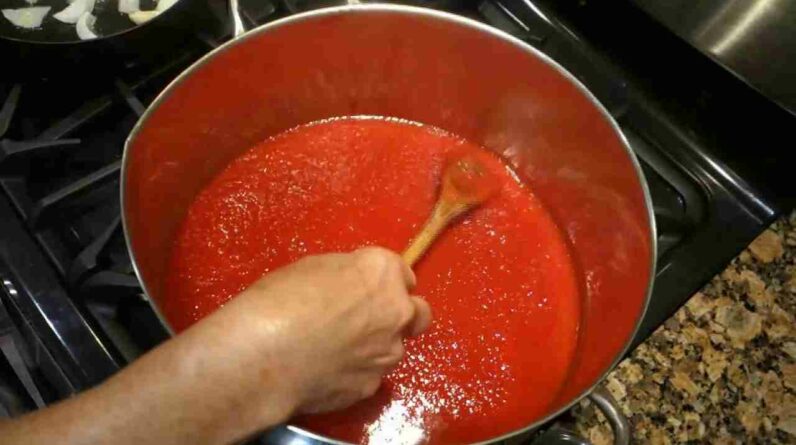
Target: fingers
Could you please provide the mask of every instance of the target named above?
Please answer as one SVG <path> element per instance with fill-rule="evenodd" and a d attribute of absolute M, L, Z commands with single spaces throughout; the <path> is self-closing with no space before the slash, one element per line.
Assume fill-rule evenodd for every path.
<path fill-rule="evenodd" d="M 362 248 L 354 252 L 357 257 L 360 269 L 368 282 L 375 285 L 370 278 L 378 277 L 392 283 L 393 275 L 397 272 L 401 282 L 406 289 L 410 289 L 414 287 L 416 283 L 416 279 L 412 270 L 397 253 L 384 248 L 373 246 Z"/>
<path fill-rule="evenodd" d="M 381 385 L 382 381 L 382 377 L 379 372 L 375 374 L 371 373 L 362 380 L 364 380 L 360 388 L 361 391 L 359 395 L 359 399 L 365 399 L 370 397 L 374 395 L 378 390 Z"/>
<path fill-rule="evenodd" d="M 356 251 L 359 268 L 366 282 L 373 286 L 372 289 L 393 302 L 389 307 L 395 308 L 396 312 L 387 311 L 383 314 L 397 314 L 398 331 L 408 336 L 416 336 L 427 330 L 431 323 L 432 315 L 430 307 L 426 301 L 420 298 L 408 296 L 408 291 L 416 285 L 416 277 L 409 265 L 396 253 L 380 247 L 366 247 Z M 389 315 L 388 319 L 395 315 Z"/>
<path fill-rule="evenodd" d="M 398 258 L 403 277 L 408 290 L 412 290 L 416 285 L 416 277 L 413 271 L 409 265 L 404 261 L 402 257 L 398 256 Z"/>
<path fill-rule="evenodd" d="M 410 297 L 415 309 L 414 317 L 409 323 L 407 330 L 408 336 L 416 336 L 424 332 L 430 327 L 432 319 L 432 313 L 429 304 L 423 299 L 419 297 L 414 296 Z"/>

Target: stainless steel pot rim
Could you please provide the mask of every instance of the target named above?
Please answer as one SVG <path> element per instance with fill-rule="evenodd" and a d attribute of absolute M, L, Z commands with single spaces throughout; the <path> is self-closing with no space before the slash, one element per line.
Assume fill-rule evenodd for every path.
<path fill-rule="evenodd" d="M 657 231 L 649 188 L 638 160 L 620 127 L 607 110 L 597 99 L 577 78 L 548 56 L 517 38 L 494 27 L 454 14 L 421 7 L 389 4 L 361 4 L 325 8 L 292 15 L 260 26 L 238 37 L 234 38 L 206 54 L 175 78 L 156 98 L 139 119 L 126 140 L 122 159 L 120 192 L 123 232 L 134 270 L 142 286 L 146 299 L 166 329 L 173 335 L 173 330 L 156 305 L 149 297 L 149 293 L 139 271 L 129 235 L 125 209 L 125 193 L 128 156 L 132 143 L 151 114 L 166 100 L 182 81 L 208 63 L 218 54 L 247 40 L 274 29 L 307 19 L 339 15 L 375 12 L 388 12 L 420 15 L 449 22 L 497 37 L 542 60 L 575 85 L 592 103 L 608 121 L 619 138 L 633 166 L 643 193 L 650 233 L 650 260 L 649 281 L 641 312 L 630 336 L 615 359 L 592 385 L 562 407 L 529 425 L 486 441 L 478 442 L 471 445 L 484 445 L 530 432 L 568 410 L 591 392 L 621 360 L 628 351 L 648 308 L 657 264 Z M 349 443 L 325 437 L 293 425 L 287 425 L 289 430 L 309 438 L 336 445 L 354 445 Z"/>

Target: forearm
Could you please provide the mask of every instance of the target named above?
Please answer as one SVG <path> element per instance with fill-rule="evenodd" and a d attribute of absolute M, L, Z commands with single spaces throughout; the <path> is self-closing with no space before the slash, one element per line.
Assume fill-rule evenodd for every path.
<path fill-rule="evenodd" d="M 249 369 L 234 369 L 246 363 L 225 362 L 225 335 L 236 335 L 212 324 L 199 331 L 187 331 L 183 336 L 173 339 L 140 359 L 103 384 L 76 397 L 49 408 L 0 425 L 0 436 L 5 444 L 59 443 L 68 445 L 110 443 L 122 445 L 151 443 L 162 444 L 227 444 L 243 439 L 265 425 L 273 425 L 286 421 L 293 408 L 279 393 L 278 382 L 265 378 L 266 371 L 253 372 Z M 260 403 L 252 404 L 252 398 L 262 399 Z M 245 400 L 239 394 L 249 392 Z M 240 385 L 247 386 L 242 392 Z"/>
<path fill-rule="evenodd" d="M 219 445 L 236 443 L 262 430 L 288 420 L 293 414 L 314 413 L 343 408 L 375 393 L 384 374 L 402 359 L 404 333 L 420 333 L 430 324 L 430 309 L 422 299 L 410 297 L 407 289 L 414 284 L 414 275 L 398 254 L 373 247 L 346 254 L 332 254 L 306 258 L 267 275 L 209 316 L 175 338 L 158 347 L 98 387 L 55 406 L 0 425 L 0 441 L 4 445 L 34 444 L 195 445 Z"/>

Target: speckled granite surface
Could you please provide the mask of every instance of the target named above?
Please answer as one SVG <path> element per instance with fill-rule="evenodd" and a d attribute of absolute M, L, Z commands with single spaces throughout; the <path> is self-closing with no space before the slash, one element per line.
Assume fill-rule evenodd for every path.
<path fill-rule="evenodd" d="M 702 290 L 691 298 L 687 305 L 659 329 L 611 374 L 604 384 L 617 400 L 633 426 L 634 443 L 645 444 L 707 443 L 714 444 L 796 444 L 796 275 L 796 211 L 777 221 Z M 575 429 L 597 445 L 612 444 L 612 436 L 605 420 L 587 401 L 574 410 Z"/>

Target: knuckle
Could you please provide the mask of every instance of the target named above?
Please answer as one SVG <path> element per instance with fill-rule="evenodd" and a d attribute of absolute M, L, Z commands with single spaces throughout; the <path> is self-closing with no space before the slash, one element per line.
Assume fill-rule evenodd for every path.
<path fill-rule="evenodd" d="M 405 301 L 400 306 L 398 310 L 398 320 L 400 327 L 404 327 L 410 324 L 413 320 L 415 316 L 415 308 L 413 304 L 409 301 Z"/>
<path fill-rule="evenodd" d="M 395 259 L 401 260 L 396 253 L 384 248 L 372 246 L 355 250 L 355 264 L 367 286 L 372 289 L 378 286 L 384 275 L 390 273 L 391 269 L 400 270 L 395 266 L 399 266 Z"/>
<path fill-rule="evenodd" d="M 384 256 L 380 248 L 374 247 L 367 247 L 355 251 L 355 256 L 357 264 L 366 269 L 379 268 L 383 267 L 386 263 Z"/>
<path fill-rule="evenodd" d="M 393 364 L 396 364 L 401 361 L 405 353 L 405 344 L 401 341 L 397 341 L 392 348 L 391 352 L 391 356 Z"/>
<path fill-rule="evenodd" d="M 371 377 L 362 385 L 361 392 L 361 398 L 367 398 L 373 396 L 378 390 L 381 385 L 381 379 L 381 376 Z"/>
<path fill-rule="evenodd" d="M 361 262 L 371 267 L 385 268 L 395 263 L 397 254 L 385 248 L 374 246 L 369 246 L 357 250 L 356 253 Z"/>

